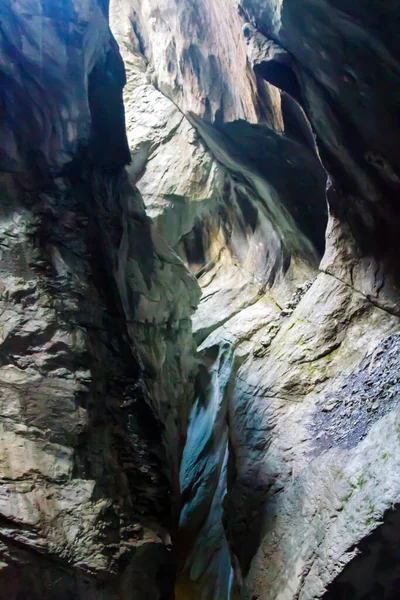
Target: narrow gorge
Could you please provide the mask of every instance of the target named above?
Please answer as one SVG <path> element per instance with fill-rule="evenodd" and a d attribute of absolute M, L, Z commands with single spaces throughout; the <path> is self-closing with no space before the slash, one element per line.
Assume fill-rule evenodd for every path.
<path fill-rule="evenodd" d="M 400 153 L 400 5 L 395 0 L 0 0 L 0 208 L 0 600 L 397 600 L 400 596 Z"/>

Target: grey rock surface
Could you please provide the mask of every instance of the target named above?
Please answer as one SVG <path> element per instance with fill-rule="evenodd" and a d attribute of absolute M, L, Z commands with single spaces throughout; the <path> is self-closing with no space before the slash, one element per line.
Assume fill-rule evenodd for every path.
<path fill-rule="evenodd" d="M 396 599 L 400 496 L 399 319 L 398 100 L 399 92 L 398 3 L 331 0 L 110 0 L 3 0 L 0 9 L 0 63 L 2 131 L 0 141 L 0 592 L 8 600 L 279 600 Z"/>
<path fill-rule="evenodd" d="M 196 362 L 189 318 L 200 297 L 197 282 L 147 218 L 142 200 L 123 168 L 130 158 L 125 131 L 122 91 L 125 81 L 123 62 L 109 29 L 105 5 L 97 1 L 34 2 L 2 2 L 1 55 L 2 105 L 5 109 L 5 128 L 2 132 L 0 245 L 1 249 L 0 430 L 0 595 L 9 599 L 54 599 L 173 598 L 174 566 L 171 546 L 179 514 L 179 462 L 191 401 Z"/>
<path fill-rule="evenodd" d="M 360 541 L 368 535 L 399 496 L 398 481 L 383 447 L 387 442 L 396 457 L 397 388 L 396 343 L 398 299 L 395 253 L 397 217 L 388 183 L 372 174 L 368 153 L 378 154 L 394 168 L 393 141 L 398 139 L 393 101 L 397 93 L 393 36 L 384 41 L 360 2 L 355 9 L 335 3 L 255 0 L 240 1 L 243 34 L 235 49 L 227 41 L 227 31 L 238 32 L 237 19 L 225 5 L 159 3 L 149 0 L 143 5 L 115 3 L 113 29 L 121 46 L 131 85 L 125 95 L 133 174 L 157 226 L 196 275 L 204 293 L 193 320 L 200 361 L 196 402 L 192 411 L 181 469 L 182 502 L 181 529 L 182 574 L 178 581 L 178 597 L 220 600 L 232 597 L 273 599 L 318 598 L 353 556 Z M 318 155 L 329 173 L 327 192 L 330 214 L 326 237 L 323 214 L 325 185 Z M 212 94 L 206 66 L 215 58 Z M 379 106 L 375 101 L 384 91 L 390 94 Z M 384 23 L 384 10 L 376 7 L 380 22 Z M 201 50 L 201 60 L 188 63 Z M 245 110 L 234 109 L 240 99 Z M 245 68 L 243 47 L 249 57 Z M 168 66 L 174 52 L 179 58 Z M 318 257 L 326 250 L 318 270 Z M 377 68 L 369 78 L 371 63 Z"/>
<path fill-rule="evenodd" d="M 279 87 L 294 95 L 293 88 L 297 89 L 297 98 L 306 112 L 317 138 L 320 155 L 331 179 L 328 197 L 338 239 L 332 243 L 328 236 L 329 266 L 332 273 L 398 313 L 398 293 L 393 290 L 398 284 L 399 273 L 397 261 L 393 257 L 398 254 L 399 218 L 397 198 L 399 182 L 398 142 L 399 48 L 395 32 L 399 14 L 398 2 L 392 0 L 376 3 L 361 0 L 347 3 L 340 0 L 307 0 L 301 3 L 294 0 L 240 0 L 241 13 L 252 23 L 256 41 L 261 35 L 267 43 L 281 48 L 276 57 L 271 52 L 262 64 L 260 74 L 270 81 L 276 76 L 283 51 L 287 54 L 285 73 Z M 331 254 L 335 255 L 340 249 L 347 249 L 347 261 L 335 261 Z M 350 252 L 356 255 L 356 260 L 348 260 Z"/>
<path fill-rule="evenodd" d="M 388 254 L 395 247 L 385 185 L 371 179 L 369 167 L 363 166 L 359 146 L 369 136 L 369 148 L 398 138 L 394 121 L 390 135 L 371 130 L 370 115 L 374 114 L 375 124 L 391 118 L 393 111 L 366 104 L 364 116 L 342 84 L 340 69 L 348 69 L 341 49 L 347 42 L 357 44 L 348 7 L 333 8 L 329 3 L 242 1 L 243 35 L 244 44 L 257 81 L 264 79 L 270 84 L 265 97 L 258 86 L 258 117 L 232 111 L 233 102 L 221 103 L 219 118 L 202 104 L 208 71 L 203 68 L 211 54 L 217 56 L 216 82 L 224 79 L 232 95 L 232 76 L 243 70 L 236 97 L 246 98 L 245 85 L 252 85 L 241 58 L 235 59 L 233 73 L 226 73 L 227 51 L 238 57 L 238 50 L 224 44 L 226 27 L 237 32 L 236 18 L 204 2 L 197 5 L 199 21 L 194 20 L 192 5 L 160 7 L 149 1 L 142 7 L 130 5 L 130 23 L 118 9 L 115 29 L 133 85 L 126 93 L 127 115 L 142 142 L 130 141 L 134 175 L 158 227 L 197 276 L 204 294 L 193 320 L 201 362 L 199 395 L 192 413 L 181 472 L 184 505 L 181 520 L 186 569 L 198 590 L 184 577 L 178 587 L 178 597 L 227 598 L 233 582 L 227 566 L 226 539 L 229 545 L 235 582 L 231 591 L 247 598 L 316 598 L 353 555 L 351 551 L 398 498 L 397 480 L 394 476 L 385 501 L 378 500 L 371 517 L 355 509 L 364 502 L 362 490 L 344 514 L 333 484 L 325 479 L 335 464 L 349 464 L 349 478 L 371 460 L 382 461 L 380 424 L 396 415 L 396 382 L 388 383 L 384 374 L 392 362 L 390 334 L 398 330 L 396 272 Z M 318 173 L 315 138 L 325 167 L 329 171 L 328 196 L 330 211 L 325 253 L 318 277 L 316 268 L 324 227 L 317 200 L 303 204 L 311 196 L 303 173 Z M 172 46 L 180 57 L 197 36 L 202 25 L 202 62 L 186 70 L 184 58 L 168 70 L 168 56 Z M 384 86 L 385 67 L 358 97 L 375 97 Z M 361 51 L 350 60 L 361 64 L 359 79 L 366 79 L 367 62 Z M 219 355 L 229 353 L 229 374 L 220 372 Z M 349 138 L 349 120 L 358 120 L 357 144 Z M 375 458 L 362 464 L 364 445 Z M 220 507 L 221 485 L 226 487 L 222 515 Z M 302 539 L 308 530 L 308 545 L 293 541 Z M 306 515 L 315 510 L 316 526 Z M 146 87 L 137 88 L 138 72 Z M 215 42 L 215 31 L 222 33 L 221 43 Z M 316 497 L 325 503 L 318 513 Z M 396 84 L 396 76 L 390 83 L 394 96 Z M 336 529 L 326 529 L 339 518 Z M 321 558 L 312 556 L 321 547 Z M 212 27 L 205 26 L 212 14 Z"/>

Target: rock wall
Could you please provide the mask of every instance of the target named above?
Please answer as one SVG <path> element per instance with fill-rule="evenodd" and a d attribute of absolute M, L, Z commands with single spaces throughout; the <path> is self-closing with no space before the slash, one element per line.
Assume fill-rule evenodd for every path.
<path fill-rule="evenodd" d="M 395 27 L 400 15 L 395 2 L 320 0 L 159 0 L 62 0 L 5 0 L 0 7 L 1 109 L 4 125 L 0 141 L 1 214 L 0 343 L 0 585 L 9 600 L 119 599 L 177 600 L 309 600 L 353 597 L 368 600 L 383 594 L 394 600 L 397 532 L 399 428 L 398 172 L 398 52 Z M 391 562 L 381 576 L 379 565 L 384 558 Z"/>
<path fill-rule="evenodd" d="M 118 48 L 109 30 L 105 3 L 95 0 L 52 2 L 7 2 L 1 3 L 1 107 L 4 125 L 1 137 L 1 207 L 0 230 L 1 259 L 0 374 L 1 385 L 0 466 L 0 595 L 11 599 L 52 599 L 173 598 L 174 578 L 172 543 L 179 514 L 179 461 L 190 409 L 196 365 L 190 319 L 199 297 L 197 282 L 147 218 L 141 197 L 123 167 L 131 160 L 126 139 L 122 93 L 126 77 Z"/>
<path fill-rule="evenodd" d="M 400 491 L 395 462 L 399 454 L 397 358 L 398 304 L 396 179 L 394 150 L 398 136 L 395 106 L 398 90 L 395 36 L 391 32 L 398 10 L 391 1 L 369 13 L 365 1 L 351 7 L 335 1 L 243 0 L 232 13 L 232 3 L 132 1 L 115 0 L 111 7 L 113 30 L 121 48 L 129 81 L 124 93 L 132 163 L 131 172 L 159 229 L 196 276 L 204 294 L 192 321 L 200 360 L 194 403 L 181 468 L 182 513 L 178 550 L 179 572 L 177 598 L 276 600 L 330 598 L 342 585 L 339 575 L 397 499 Z M 325 236 L 325 201 L 329 204 L 329 221 Z"/>
<path fill-rule="evenodd" d="M 273 44 L 275 50 L 256 58 L 256 70 L 269 81 L 275 79 L 279 64 L 285 63 L 285 71 L 279 82 L 282 88 L 297 97 L 307 114 L 317 138 L 319 151 L 332 180 L 329 201 L 332 218 L 332 235 L 340 237 L 333 245 L 347 250 L 347 260 L 335 260 L 337 247 L 329 258 L 330 271 L 386 307 L 398 311 L 398 263 L 392 257 L 397 254 L 399 216 L 397 198 L 399 183 L 397 145 L 398 138 L 399 52 L 395 29 L 400 9 L 395 1 L 388 0 L 375 5 L 365 0 L 348 3 L 338 0 L 310 0 L 300 3 L 295 0 L 241 0 L 238 4 L 242 15 L 255 27 L 256 37 L 269 47 Z"/>
<path fill-rule="evenodd" d="M 211 9 L 207 3 L 197 3 L 198 19 L 188 18 L 194 8 L 184 3 L 178 10 L 173 1 L 163 12 L 156 3 L 139 3 L 114 0 L 111 4 L 111 26 L 120 46 L 127 72 L 125 99 L 128 136 L 132 161 L 128 171 L 140 190 L 148 212 L 165 238 L 201 280 L 202 288 L 213 283 L 208 295 L 213 305 L 208 304 L 204 294 L 201 310 L 215 317 L 203 332 L 201 311 L 195 316 L 195 326 L 199 339 L 218 324 L 258 299 L 259 290 L 271 285 L 282 274 L 289 281 L 296 279 L 296 271 L 309 272 L 317 266 L 324 247 L 324 232 L 326 220 L 325 177 L 314 146 L 282 134 L 283 123 L 279 91 L 258 81 L 245 58 L 246 46 L 235 11 L 227 28 L 221 21 L 231 9 Z M 212 80 L 214 89 L 226 88 L 231 96 L 236 94 L 234 108 L 224 114 L 221 98 L 217 119 L 195 105 L 199 98 L 198 88 L 209 75 L 193 63 L 189 75 L 184 63 L 187 45 L 193 44 L 193 28 L 200 31 L 205 62 L 211 56 L 219 68 Z M 171 45 L 178 47 L 179 87 L 172 73 L 168 85 L 160 83 L 168 71 L 163 68 Z M 241 110 L 250 96 L 253 103 L 253 112 Z M 230 62 L 239 65 L 227 75 L 224 65 Z M 298 122 L 307 129 L 306 119 L 301 112 Z M 239 89 L 231 82 L 234 77 L 241 81 Z M 237 38 L 236 44 L 230 43 L 233 32 Z M 153 48 L 157 46 L 157 61 L 153 55 Z M 213 27 L 205 27 L 210 19 Z"/>

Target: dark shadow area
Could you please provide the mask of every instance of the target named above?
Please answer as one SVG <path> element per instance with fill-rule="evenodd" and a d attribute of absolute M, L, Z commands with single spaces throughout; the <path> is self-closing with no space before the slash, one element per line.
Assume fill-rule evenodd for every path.
<path fill-rule="evenodd" d="M 195 222 L 191 231 L 182 238 L 187 263 L 190 270 L 195 274 L 206 263 L 205 248 L 204 250 L 203 240 L 202 223 L 199 219 Z"/>
<path fill-rule="evenodd" d="M 93 163 L 107 172 L 120 170 L 121 165 L 130 164 L 130 152 L 126 136 L 124 107 L 122 101 L 122 89 L 125 84 L 125 70 L 116 42 L 110 37 L 112 49 L 99 59 L 89 76 L 89 84 L 88 95 L 92 126 L 90 142 L 90 152 L 92 156 Z"/>
<path fill-rule="evenodd" d="M 315 153 L 304 145 L 287 137 L 282 136 L 265 126 L 251 124 L 243 120 L 239 120 L 234 122 L 221 125 L 217 128 L 226 136 L 227 149 L 233 146 L 232 154 L 239 152 L 251 166 L 257 172 L 276 189 L 283 206 L 303 233 L 312 243 L 321 256 L 325 246 L 325 232 L 327 220 L 327 210 L 325 196 L 326 174 Z"/>
<path fill-rule="evenodd" d="M 316 152 L 316 144 L 311 126 L 301 106 L 288 94 L 284 92 L 281 92 L 281 107 L 284 124 L 285 135 L 307 146 L 311 151 Z"/>
<path fill-rule="evenodd" d="M 328 588 L 322 600 L 398 600 L 400 596 L 400 505 L 398 504 L 385 513 L 382 524 L 377 527 L 373 533 L 361 541 L 357 548 L 359 554 L 347 566 Z"/>
<path fill-rule="evenodd" d="M 254 69 L 256 75 L 264 79 L 276 87 L 290 95 L 293 98 L 301 105 L 302 103 L 302 99 L 300 87 L 296 75 L 290 65 L 284 63 L 284 62 L 276 60 L 268 60 L 270 61 L 265 61 L 255 66 Z"/>

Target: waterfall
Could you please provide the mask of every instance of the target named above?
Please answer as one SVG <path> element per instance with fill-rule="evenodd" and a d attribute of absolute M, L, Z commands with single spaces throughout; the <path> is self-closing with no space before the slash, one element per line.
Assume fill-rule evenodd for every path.
<path fill-rule="evenodd" d="M 227 491 L 227 480 L 229 449 L 228 442 L 227 408 L 229 399 L 229 390 L 234 363 L 233 346 L 226 341 L 219 346 L 203 349 L 204 345 L 199 348 L 204 360 L 201 365 L 197 398 L 190 416 L 187 440 L 184 451 L 181 468 L 181 488 L 184 504 L 181 515 L 180 528 L 184 533 L 186 539 L 191 539 L 191 544 L 185 564 L 185 569 L 189 572 L 191 581 L 195 581 L 204 600 L 227 600 L 230 596 L 233 577 L 229 549 L 223 525 L 223 501 Z"/>

